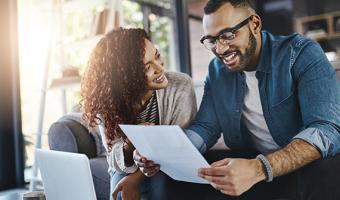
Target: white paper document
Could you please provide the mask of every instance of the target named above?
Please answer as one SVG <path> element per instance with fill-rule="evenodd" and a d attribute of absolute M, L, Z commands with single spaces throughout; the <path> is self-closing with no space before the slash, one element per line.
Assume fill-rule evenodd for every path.
<path fill-rule="evenodd" d="M 176 180 L 197 183 L 209 184 L 208 182 L 197 175 L 199 168 L 210 166 L 200 153 L 190 141 L 179 126 L 170 126 L 164 125 L 154 126 L 132 125 L 119 125 L 125 134 L 139 152 L 142 155 L 148 159 L 160 164 L 160 169 L 172 178 Z"/>

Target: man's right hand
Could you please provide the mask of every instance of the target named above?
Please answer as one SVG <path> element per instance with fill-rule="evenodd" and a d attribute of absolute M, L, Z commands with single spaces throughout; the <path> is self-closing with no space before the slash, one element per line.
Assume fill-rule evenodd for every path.
<path fill-rule="evenodd" d="M 145 176 L 150 177 L 156 174 L 160 169 L 160 165 L 155 163 L 151 160 L 149 160 L 141 155 L 139 153 L 137 150 L 134 150 L 133 154 L 133 158 L 135 163 L 139 168 L 140 170 Z"/>

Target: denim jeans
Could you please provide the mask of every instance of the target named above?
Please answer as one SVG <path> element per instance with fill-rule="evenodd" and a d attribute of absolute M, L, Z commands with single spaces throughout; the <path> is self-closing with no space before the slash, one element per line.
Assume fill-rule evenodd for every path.
<path fill-rule="evenodd" d="M 171 178 L 161 171 L 155 175 L 149 178 L 145 178 L 140 187 L 140 189 L 141 199 L 154 200 L 164 200 L 169 199 L 169 194 L 167 194 L 168 189 L 167 191 L 166 189 L 168 184 L 171 184 L 172 181 Z M 114 171 L 111 174 L 110 196 L 110 200 L 112 200 L 112 194 L 113 190 L 119 181 L 126 176 L 128 175 L 126 174 L 121 174 Z M 117 200 L 121 200 L 121 195 L 119 192 Z"/>

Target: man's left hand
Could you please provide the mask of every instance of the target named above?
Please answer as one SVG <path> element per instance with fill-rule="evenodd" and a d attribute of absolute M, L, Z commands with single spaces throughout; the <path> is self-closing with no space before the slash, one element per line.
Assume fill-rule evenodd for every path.
<path fill-rule="evenodd" d="M 198 175 L 202 178 L 207 180 L 216 190 L 220 190 L 222 193 L 233 196 L 238 196 L 242 194 L 251 188 L 255 184 L 260 181 L 265 179 L 265 175 L 262 167 L 262 163 L 256 159 L 235 159 L 227 158 L 222 160 L 212 163 L 209 168 L 200 168 L 198 171 Z"/>

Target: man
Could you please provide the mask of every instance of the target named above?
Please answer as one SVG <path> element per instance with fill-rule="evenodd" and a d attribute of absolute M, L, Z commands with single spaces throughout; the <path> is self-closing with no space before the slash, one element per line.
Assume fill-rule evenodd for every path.
<path fill-rule="evenodd" d="M 282 198 L 305 199 L 339 199 L 340 195 L 336 185 L 340 185 L 340 178 L 334 175 L 334 171 L 340 171 L 339 167 L 331 164 L 340 161 L 339 157 L 332 158 L 340 152 L 340 87 L 337 81 L 335 73 L 322 50 L 318 44 L 297 34 L 289 36 L 275 36 L 261 29 L 262 25 L 261 20 L 247 0 L 209 0 L 205 6 L 203 20 L 203 26 L 205 35 L 200 41 L 217 56 L 209 64 L 209 71 L 205 84 L 205 90 L 200 108 L 196 119 L 187 131 L 188 136 L 199 150 L 204 153 L 215 144 L 222 132 L 226 145 L 231 148 L 230 155 L 235 157 L 234 150 L 241 152 L 250 152 L 257 155 L 251 158 L 233 158 L 228 157 L 211 164 L 211 167 L 199 169 L 198 175 L 207 180 L 215 189 L 228 196 L 239 196 L 251 199 L 267 199 Z M 151 175 L 156 173 L 154 166 L 135 154 L 135 159 L 142 171 Z"/>

